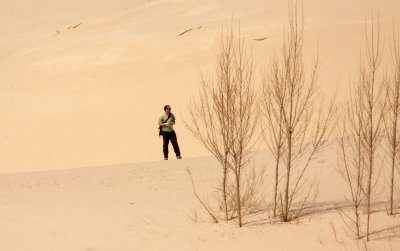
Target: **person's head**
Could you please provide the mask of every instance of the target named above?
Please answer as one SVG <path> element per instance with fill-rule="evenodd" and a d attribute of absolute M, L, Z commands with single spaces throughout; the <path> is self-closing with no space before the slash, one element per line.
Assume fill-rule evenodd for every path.
<path fill-rule="evenodd" d="M 171 112 L 171 107 L 169 105 L 165 105 L 164 108 L 165 113 L 168 114 Z"/>

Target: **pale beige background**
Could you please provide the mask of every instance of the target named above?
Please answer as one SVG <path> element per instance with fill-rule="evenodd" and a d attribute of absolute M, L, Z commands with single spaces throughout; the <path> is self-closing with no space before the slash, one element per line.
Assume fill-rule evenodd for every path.
<path fill-rule="evenodd" d="M 270 55 L 280 46 L 287 17 L 287 2 L 278 0 L 230 1 L 192 0 L 113 1 L 99 0 L 38 1 L 2 0 L 0 11 L 0 173 L 50 169 L 57 169 L 117 163 L 126 163 L 156 160 L 162 158 L 161 143 L 157 136 L 157 120 L 164 104 L 170 104 L 177 118 L 176 129 L 184 158 L 208 154 L 186 130 L 182 123 L 187 111 L 187 104 L 196 93 L 201 72 L 212 72 L 218 47 L 218 39 L 222 26 L 233 20 L 241 23 L 241 30 L 254 54 L 257 69 L 255 78 L 259 79 L 260 71 L 266 67 Z M 339 1 L 305 0 L 305 56 L 310 59 L 319 52 L 321 63 L 320 77 L 324 84 L 323 90 L 330 94 L 336 85 L 340 85 L 340 92 L 345 92 L 349 76 L 356 69 L 364 32 L 364 21 L 370 18 L 371 10 L 379 10 L 382 30 L 388 41 L 393 21 L 399 23 L 400 2 L 396 0 L 374 1 Z M 177 35 L 189 28 L 195 28 L 181 37 Z M 259 42 L 254 39 L 263 37 L 269 38 Z M 82 23 L 74 29 L 67 28 Z"/>
<path fill-rule="evenodd" d="M 309 181 L 316 177 L 319 182 L 319 195 L 313 205 L 316 212 L 291 223 L 271 223 L 267 206 L 272 197 L 273 160 L 265 150 L 255 153 L 255 164 L 266 168 L 263 203 L 256 212 L 244 217 L 244 227 L 239 230 L 235 220 L 214 224 L 193 195 L 191 183 L 185 169 L 190 166 L 199 196 L 209 201 L 212 208 L 218 211 L 217 181 L 221 174 L 217 163 L 184 128 L 181 119 L 187 115 L 187 104 L 196 94 L 201 72 L 212 72 L 218 47 L 218 38 L 223 25 L 229 23 L 233 16 L 236 23 L 240 20 L 242 33 L 248 46 L 252 48 L 257 68 L 255 78 L 259 82 L 261 70 L 265 68 L 271 55 L 280 48 L 287 16 L 287 1 L 276 0 L 230 1 L 200 0 L 113 0 L 60 0 L 14 1 L 0 1 L 0 205 L 0 250 L 66 250 L 70 251 L 174 250 L 364 250 L 363 242 L 353 241 L 335 207 L 347 206 L 344 200 L 347 187 L 336 171 L 337 158 L 335 144 L 329 144 L 326 149 L 310 167 L 305 177 Z M 305 0 L 305 56 L 308 61 L 319 52 L 321 64 L 322 93 L 329 97 L 338 85 L 338 102 L 346 95 L 350 75 L 355 73 L 364 39 L 364 26 L 372 10 L 379 11 L 384 39 L 390 41 L 393 22 L 400 25 L 400 2 L 396 0 L 377 1 L 355 0 Z M 399 219 L 387 216 L 383 201 L 388 199 L 387 186 L 383 186 L 388 175 L 384 171 L 374 198 L 376 212 L 372 216 L 372 230 L 377 231 L 369 245 L 370 250 L 400 250 L 398 234 Z M 162 161 L 161 141 L 157 136 L 157 120 L 165 103 L 170 103 L 178 119 L 176 127 L 184 159 Z M 390 61 L 389 48 L 386 44 L 384 66 Z M 181 37 L 177 35 L 190 28 L 195 28 Z M 268 37 L 259 43 L 253 39 Z M 74 30 L 67 28 L 79 24 Z"/>

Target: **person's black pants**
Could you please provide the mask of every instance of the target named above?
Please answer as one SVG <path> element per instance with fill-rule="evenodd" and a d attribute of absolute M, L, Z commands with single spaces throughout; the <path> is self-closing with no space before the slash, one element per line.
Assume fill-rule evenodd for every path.
<path fill-rule="evenodd" d="M 177 141 L 177 137 L 175 131 L 169 132 L 164 131 L 162 132 L 163 140 L 163 149 L 164 157 L 168 157 L 168 152 L 169 154 L 168 148 L 169 142 L 170 140 L 173 146 L 174 150 L 174 151 L 177 157 L 180 156 L 180 151 L 179 146 Z"/>

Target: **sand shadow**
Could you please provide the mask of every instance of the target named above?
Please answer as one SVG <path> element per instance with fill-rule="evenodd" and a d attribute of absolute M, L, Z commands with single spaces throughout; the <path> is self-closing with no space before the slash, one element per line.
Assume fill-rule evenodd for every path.
<path fill-rule="evenodd" d="M 291 211 L 292 214 L 296 214 L 298 216 L 291 222 L 298 222 L 307 217 L 312 217 L 319 216 L 334 212 L 338 212 L 341 210 L 347 210 L 352 208 L 352 203 L 347 201 L 324 201 L 326 202 L 315 203 L 304 205 L 304 206 L 299 213 L 300 209 L 294 205 Z M 276 224 L 283 223 L 280 217 L 273 217 L 271 212 L 273 208 L 272 204 L 265 207 L 245 214 L 243 215 L 249 218 L 254 218 L 242 224 L 248 226 L 253 226 L 269 224 Z M 378 201 L 371 204 L 371 207 L 374 209 L 370 212 L 373 214 L 381 212 L 386 210 L 385 203 L 388 201 Z"/>

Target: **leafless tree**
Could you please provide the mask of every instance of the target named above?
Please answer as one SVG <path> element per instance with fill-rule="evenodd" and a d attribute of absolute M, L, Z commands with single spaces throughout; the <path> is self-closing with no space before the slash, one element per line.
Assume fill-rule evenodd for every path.
<path fill-rule="evenodd" d="M 381 127 L 383 119 L 386 101 L 384 95 L 383 80 L 380 79 L 378 70 L 381 62 L 383 53 L 382 46 L 380 42 L 380 36 L 379 17 L 377 27 L 375 27 L 374 21 L 374 17 L 372 16 L 371 30 L 369 34 L 366 27 L 366 54 L 365 63 L 361 62 L 359 73 L 359 78 L 358 82 L 362 107 L 361 111 L 364 121 L 363 120 L 362 132 L 363 144 L 365 148 L 365 152 L 364 160 L 366 163 L 366 170 L 367 176 L 364 190 L 366 198 L 367 216 L 367 229 L 366 231 L 367 241 L 369 241 L 371 210 L 371 201 L 373 194 L 373 188 L 375 179 L 374 175 L 377 175 L 379 166 L 376 162 L 376 157 L 381 139 Z"/>
<path fill-rule="evenodd" d="M 378 161 L 382 131 L 381 129 L 383 122 L 386 103 L 383 78 L 379 75 L 379 68 L 382 57 L 382 47 L 380 41 L 380 37 L 379 18 L 377 26 L 374 22 L 374 17 L 372 16 L 371 30 L 368 32 L 367 24 L 365 29 L 366 43 L 366 51 L 365 58 L 361 59 L 357 80 L 352 88 L 350 97 L 345 109 L 346 113 L 341 133 L 340 131 L 337 136 L 340 147 L 342 164 L 338 169 L 349 186 L 351 197 L 349 199 L 354 209 L 354 217 L 347 217 L 355 224 L 351 226 L 358 238 L 362 238 L 361 228 L 359 207 L 365 200 L 366 211 L 367 217 L 365 234 L 368 242 L 370 231 L 371 205 L 381 168 Z"/>
<path fill-rule="evenodd" d="M 361 225 L 361 213 L 360 208 L 364 198 L 364 194 L 362 190 L 363 182 L 365 179 L 365 162 L 363 158 L 365 155 L 362 140 L 363 142 L 362 133 L 363 119 L 361 111 L 362 107 L 360 93 L 356 88 L 355 95 L 350 97 L 348 103 L 344 106 L 343 115 L 339 119 L 343 122 L 337 126 L 336 137 L 339 147 L 338 155 L 339 159 L 337 169 L 349 187 L 350 196 L 345 195 L 345 200 L 351 203 L 353 215 L 348 214 L 343 210 L 338 209 L 342 218 L 349 230 L 353 232 L 357 239 L 362 238 Z"/>
<path fill-rule="evenodd" d="M 185 121 L 185 125 L 194 136 L 205 146 L 208 151 L 212 153 L 221 165 L 222 169 L 222 178 L 221 185 L 224 216 L 225 221 L 228 221 L 227 183 L 229 164 L 229 156 L 233 138 L 232 137 L 234 117 L 230 117 L 232 108 L 230 104 L 232 99 L 233 93 L 231 85 L 231 80 L 234 74 L 233 69 L 233 32 L 231 29 L 231 35 L 225 38 L 225 33 L 221 33 L 220 50 L 217 60 L 218 64 L 216 75 L 216 79 L 210 79 L 202 75 L 201 82 L 201 87 L 199 93 L 198 100 L 192 101 L 189 107 L 190 115 L 190 121 Z"/>
<path fill-rule="evenodd" d="M 326 144 L 332 131 L 333 109 L 333 99 L 327 107 L 322 102 L 316 100 L 318 93 L 318 83 L 317 76 L 319 63 L 317 58 L 311 68 L 309 77 L 307 76 L 303 56 L 303 6 L 300 14 L 296 3 L 289 2 L 289 28 L 285 35 L 284 43 L 280 60 L 275 57 L 271 59 L 271 66 L 269 74 L 264 78 L 262 104 L 263 116 L 267 122 L 265 132 L 270 134 L 265 136 L 269 147 L 275 158 L 275 183 L 274 206 L 276 215 L 277 204 L 280 204 L 280 215 L 284 221 L 289 221 L 299 216 L 312 196 L 313 184 L 308 184 L 305 174 L 311 162 Z M 279 174 L 281 165 L 286 170 L 282 179 L 283 187 L 279 187 L 280 179 Z M 304 196 L 300 198 L 301 192 L 305 192 Z"/>
<path fill-rule="evenodd" d="M 216 73 L 214 78 L 208 78 L 203 76 L 201 82 L 201 87 L 198 98 L 191 102 L 189 109 L 190 111 L 190 120 L 185 124 L 190 132 L 214 155 L 221 165 L 223 174 L 221 184 L 223 207 L 224 208 L 225 220 L 229 219 L 228 211 L 231 209 L 237 211 L 239 226 L 242 226 L 242 208 L 241 198 L 242 184 L 241 182 L 244 170 L 249 164 L 251 153 L 255 144 L 255 140 L 254 136 L 257 123 L 256 100 L 256 95 L 253 83 L 253 66 L 252 55 L 247 52 L 244 45 L 244 40 L 239 33 L 236 37 L 231 26 L 230 30 L 227 29 L 221 33 L 220 51 L 217 59 L 218 65 Z M 230 173 L 232 177 L 235 188 L 235 193 L 232 197 L 235 202 L 235 208 L 228 208 L 228 201 L 229 197 L 227 191 Z"/>
<path fill-rule="evenodd" d="M 278 188 L 280 179 L 279 172 L 282 165 L 282 158 L 285 151 L 285 138 L 283 134 L 283 103 L 284 105 L 283 95 L 280 95 L 280 87 L 274 84 L 279 83 L 280 79 L 278 66 L 275 61 L 271 63 L 270 77 L 263 79 L 263 98 L 261 102 L 261 113 L 266 123 L 266 125 L 262 127 L 262 135 L 267 145 L 275 160 L 274 169 L 274 177 L 273 200 L 273 216 L 277 217 L 278 195 Z"/>
<path fill-rule="evenodd" d="M 388 108 L 389 112 L 385 118 L 385 124 L 386 134 L 388 142 L 388 153 L 390 160 L 390 166 L 391 170 L 390 175 L 390 185 L 389 214 L 392 215 L 394 214 L 394 196 L 395 178 L 396 174 L 395 170 L 399 168 L 400 142 L 400 127 L 399 123 L 400 117 L 400 40 L 399 31 L 394 30 L 393 33 L 392 64 L 392 75 L 390 80 L 386 82 L 385 87 L 387 95 L 387 100 Z"/>

